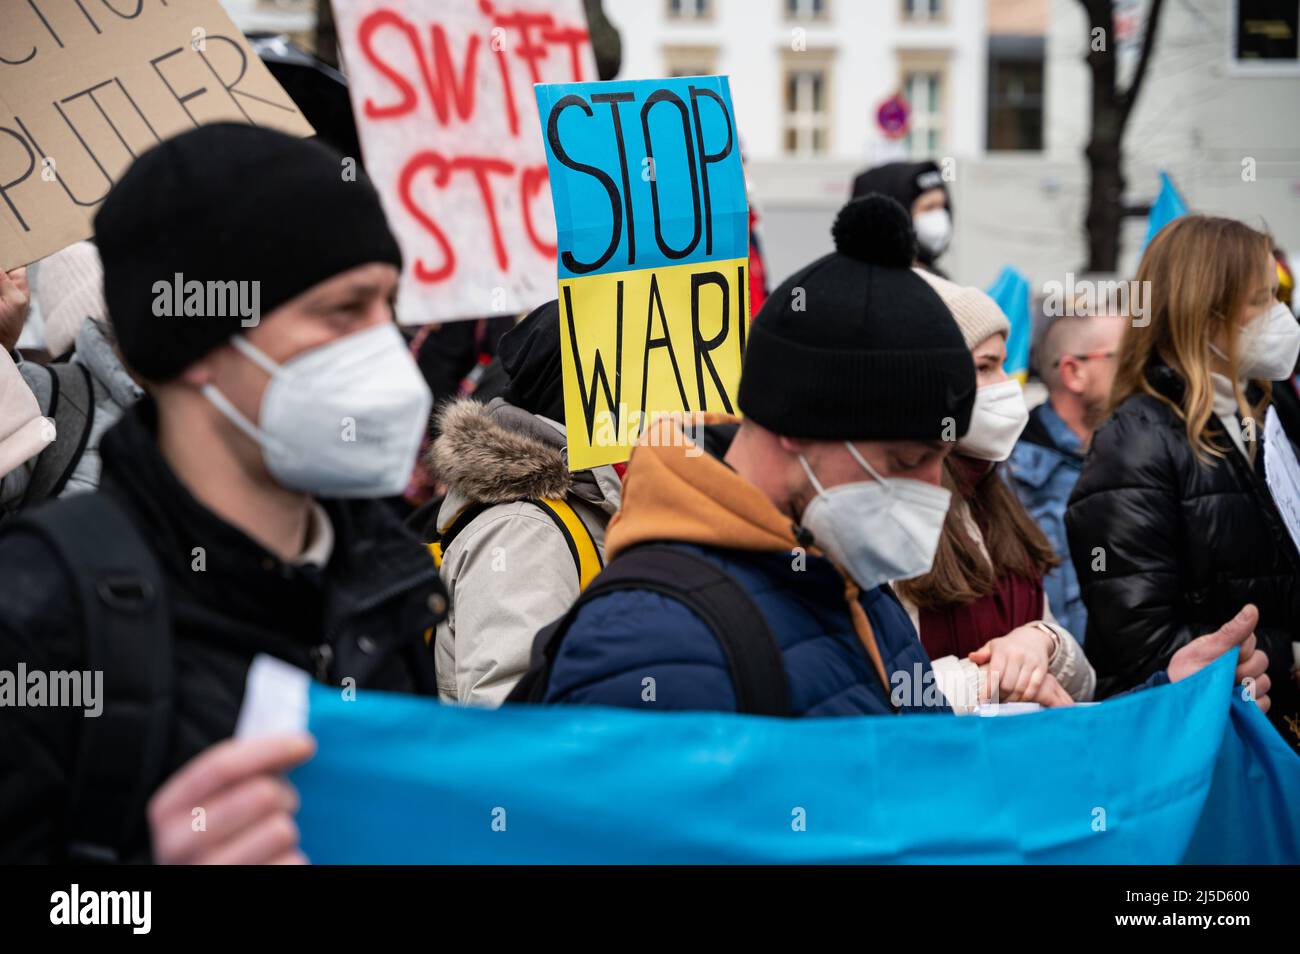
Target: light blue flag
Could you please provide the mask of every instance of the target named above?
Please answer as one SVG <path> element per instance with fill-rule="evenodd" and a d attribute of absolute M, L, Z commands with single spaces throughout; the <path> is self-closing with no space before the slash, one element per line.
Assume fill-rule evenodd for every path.
<path fill-rule="evenodd" d="M 1005 266 L 987 292 L 999 306 L 1007 317 L 1011 326 L 1006 347 L 1007 354 L 1003 369 L 1023 383 L 1027 381 L 1032 330 L 1030 284 L 1028 279 L 1014 267 Z"/>
<path fill-rule="evenodd" d="M 259 659 L 250 676 L 240 734 L 306 725 L 318 741 L 318 755 L 290 776 L 302 798 L 298 816 L 304 852 L 316 863 L 1133 863 L 1176 863 L 1190 856 L 1200 862 L 1300 861 L 1300 765 L 1253 703 L 1230 702 L 1233 660 L 1227 657 L 1188 680 L 1092 705 L 1004 717 L 860 717 L 790 720 L 730 714 L 660 713 L 581 707 L 509 707 L 494 711 L 443 706 L 433 700 L 361 690 L 351 699 L 278 662 Z"/>
<path fill-rule="evenodd" d="M 1154 237 L 1165 225 L 1188 212 L 1186 204 L 1167 173 L 1161 169 L 1160 174 L 1160 189 L 1158 195 L 1149 212 L 1147 233 L 1142 246 L 1143 251 Z"/>

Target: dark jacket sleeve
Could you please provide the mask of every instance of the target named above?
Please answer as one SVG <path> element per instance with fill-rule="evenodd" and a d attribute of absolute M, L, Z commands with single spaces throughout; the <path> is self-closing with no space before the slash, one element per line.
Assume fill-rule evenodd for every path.
<path fill-rule="evenodd" d="M 1070 550 L 1088 614 L 1085 650 L 1097 673 L 1099 698 L 1133 687 L 1166 668 L 1173 653 L 1204 632 L 1183 623 L 1180 614 L 1183 548 L 1182 514 L 1172 436 L 1167 424 L 1139 408 L 1123 407 L 1097 432 L 1065 517 Z"/>
<path fill-rule="evenodd" d="M 545 703 L 600 705 L 656 710 L 736 710 L 734 690 L 720 645 L 703 620 L 677 600 L 646 590 L 625 590 L 598 597 L 582 608 L 569 628 L 554 662 Z"/>
<path fill-rule="evenodd" d="M 75 761 L 80 719 L 85 718 L 84 709 L 52 706 L 19 706 L 7 697 L 0 706 L 0 863 L 46 863 L 59 860 L 63 847 L 63 821 L 69 777 Z M 25 687 L 16 683 L 21 665 L 27 673 L 73 671 L 82 669 L 80 612 L 71 585 L 53 553 L 37 537 L 18 531 L 0 540 L 0 583 L 4 594 L 0 620 L 0 678 L 9 681 L 9 691 L 24 693 Z"/>

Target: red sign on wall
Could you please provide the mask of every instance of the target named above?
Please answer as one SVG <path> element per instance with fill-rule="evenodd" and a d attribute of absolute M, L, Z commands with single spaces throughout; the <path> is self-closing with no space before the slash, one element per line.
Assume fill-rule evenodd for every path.
<path fill-rule="evenodd" d="M 893 140 L 902 138 L 907 133 L 909 114 L 909 108 L 908 104 L 901 94 L 896 93 L 880 104 L 876 116 L 878 125 L 887 138 Z"/>

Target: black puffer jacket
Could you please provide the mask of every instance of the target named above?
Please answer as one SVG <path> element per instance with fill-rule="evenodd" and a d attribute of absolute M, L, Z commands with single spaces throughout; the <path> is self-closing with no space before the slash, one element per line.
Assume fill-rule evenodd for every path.
<path fill-rule="evenodd" d="M 1088 612 L 1086 651 L 1097 672 L 1099 698 L 1132 687 L 1166 666 L 1174 652 L 1198 636 L 1214 631 L 1248 603 L 1255 603 L 1261 614 L 1256 636 L 1270 660 L 1271 719 L 1292 745 L 1300 748 L 1296 687 L 1290 675 L 1293 639 L 1300 639 L 1300 559 L 1262 477 L 1262 458 L 1256 471 L 1234 447 L 1223 459 L 1199 463 L 1186 436 L 1184 425 L 1169 406 L 1150 395 L 1133 395 L 1098 429 L 1069 503 L 1066 520 L 1070 549 Z M 1182 377 L 1162 363 L 1148 371 L 1148 379 L 1159 392 L 1179 402 L 1183 391 Z M 1209 426 L 1220 447 L 1232 446 L 1213 417 Z"/>
<path fill-rule="evenodd" d="M 269 653 L 336 685 L 352 676 L 356 687 L 436 694 L 432 649 L 424 639 L 446 603 L 430 554 L 379 501 L 322 501 L 335 531 L 332 556 L 324 567 L 288 565 L 199 503 L 179 482 L 159 452 L 153 433 L 153 406 L 147 400 L 127 413 L 104 437 L 102 492 L 111 496 L 134 524 L 157 560 L 173 625 L 174 668 L 168 749 L 156 777 L 146 780 L 147 792 L 206 747 L 232 734 L 242 700 L 248 667 L 255 653 Z M 66 841 L 63 822 L 83 719 L 81 709 L 0 707 L 0 862 L 59 861 Z M 66 572 L 43 539 L 21 530 L 0 536 L 0 671 L 72 671 L 86 669 L 82 615 Z M 149 856 L 142 804 L 126 860 L 143 860 Z M 194 547 L 205 548 L 204 571 L 193 570 Z"/>

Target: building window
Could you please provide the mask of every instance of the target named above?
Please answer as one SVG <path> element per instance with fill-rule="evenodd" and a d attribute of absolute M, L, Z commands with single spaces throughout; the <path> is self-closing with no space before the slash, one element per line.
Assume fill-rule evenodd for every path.
<path fill-rule="evenodd" d="M 785 0 L 784 4 L 785 10 L 786 19 L 827 19 L 829 0 Z"/>
<path fill-rule="evenodd" d="M 902 0 L 902 13 L 905 21 L 922 22 L 940 20 L 944 18 L 944 5 L 943 0 Z"/>
<path fill-rule="evenodd" d="M 671 77 L 700 76 L 718 75 L 717 65 L 718 51 L 713 47 L 683 47 L 665 47 L 664 52 L 664 75 Z"/>
<path fill-rule="evenodd" d="M 787 63 L 784 74 L 783 107 L 783 150 L 789 156 L 810 157 L 827 155 L 830 147 L 829 63 L 806 62 L 800 61 Z"/>
<path fill-rule="evenodd" d="M 987 147 L 990 151 L 1039 150 L 1043 148 L 1043 107 L 1045 42 L 1043 37 L 1003 35 L 996 35 L 989 38 L 988 81 Z"/>
<path fill-rule="evenodd" d="M 908 128 L 903 143 L 914 158 L 930 158 L 940 154 L 945 143 L 944 116 L 944 72 L 937 69 L 909 69 L 904 72 L 903 92 L 909 108 Z"/>
<path fill-rule="evenodd" d="M 1300 0 L 1236 0 L 1234 55 L 1238 62 L 1254 64 L 1293 65 L 1300 61 L 1300 44 L 1297 37 L 1300 32 Z"/>
<path fill-rule="evenodd" d="M 712 15 L 713 0 L 667 0 L 667 14 L 670 19 L 709 19 Z"/>

